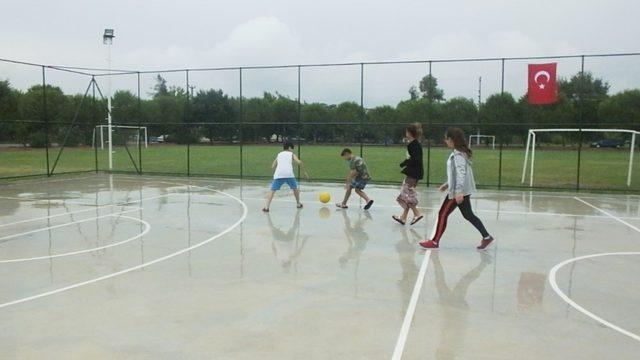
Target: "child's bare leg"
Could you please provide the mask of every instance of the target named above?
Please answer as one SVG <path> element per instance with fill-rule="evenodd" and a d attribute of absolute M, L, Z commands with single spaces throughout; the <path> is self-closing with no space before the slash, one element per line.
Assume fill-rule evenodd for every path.
<path fill-rule="evenodd" d="M 408 208 L 403 209 L 403 213 L 402 213 L 401 217 L 400 217 L 403 222 L 406 222 L 406 220 L 408 216 L 409 210 L 411 210 L 407 207 Z"/>
<path fill-rule="evenodd" d="M 293 193 L 296 200 L 297 205 L 299 208 L 301 204 L 300 199 L 300 193 L 299 189 L 295 189 L 294 191 L 293 189 Z"/>
<path fill-rule="evenodd" d="M 352 188 L 350 186 L 345 192 L 344 199 L 343 197 L 342 205 L 346 205 L 350 197 L 352 192 Z M 357 190 L 356 191 L 357 193 Z"/>
<path fill-rule="evenodd" d="M 413 211 L 414 217 L 415 218 L 416 218 L 422 215 L 421 214 L 421 213 L 417 206 L 418 205 L 416 205 L 409 208 Z"/>
<path fill-rule="evenodd" d="M 368 203 L 370 200 L 370 199 L 363 190 L 359 189 L 356 189 L 355 192 L 362 198 Z"/>
<path fill-rule="evenodd" d="M 264 208 L 262 209 L 268 211 L 270 207 L 270 203 L 271 203 L 275 194 L 275 191 L 271 190 L 267 193 L 266 203 Z"/>

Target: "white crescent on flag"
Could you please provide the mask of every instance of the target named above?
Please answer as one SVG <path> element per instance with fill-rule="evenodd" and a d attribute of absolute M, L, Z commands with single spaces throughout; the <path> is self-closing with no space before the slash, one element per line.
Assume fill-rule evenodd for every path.
<path fill-rule="evenodd" d="M 546 77 L 546 81 L 543 82 L 548 83 L 550 79 L 550 74 L 546 71 L 538 71 L 534 76 L 534 82 L 541 88 L 539 89 L 543 89 L 545 88 L 545 84 L 544 83 L 540 83 L 538 82 L 538 78 L 542 76 Z"/>

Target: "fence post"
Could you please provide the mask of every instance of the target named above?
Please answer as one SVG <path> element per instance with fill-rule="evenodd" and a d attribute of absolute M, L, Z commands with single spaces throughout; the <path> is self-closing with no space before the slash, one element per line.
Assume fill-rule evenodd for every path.
<path fill-rule="evenodd" d="M 45 128 L 45 147 L 46 163 L 46 167 L 47 177 L 51 176 L 50 170 L 49 159 L 49 125 L 46 96 L 46 85 L 45 66 L 42 66 L 42 86 L 43 116 Z"/>
<path fill-rule="evenodd" d="M 140 136 L 142 116 L 141 99 L 140 73 L 138 70 L 137 75 L 137 96 L 138 118 L 138 150 L 139 170 L 139 174 L 143 173 L 141 149 L 142 149 L 141 145 Z M 145 130 L 145 141 L 148 141 L 148 132 L 146 127 Z"/>
<path fill-rule="evenodd" d="M 431 141 L 427 138 L 427 165 L 426 184 L 428 188 L 430 185 L 430 169 L 431 147 Z M 430 114 L 431 110 L 431 106 L 432 104 L 429 98 L 428 106 L 426 116 L 427 125 L 427 129 L 428 133 L 432 133 L 431 124 L 431 118 Z M 432 61 L 428 61 L 429 71 L 429 76 L 431 79 L 432 73 Z"/>
<path fill-rule="evenodd" d="M 92 119 L 94 127 L 94 132 L 93 130 L 94 137 L 93 141 L 94 147 L 94 157 L 95 169 L 96 175 L 99 171 L 98 162 L 97 138 L 96 129 L 96 123 L 97 125 L 96 116 L 96 104 L 95 81 L 95 76 L 92 76 Z"/>
<path fill-rule="evenodd" d="M 578 91 L 579 111 L 579 119 L 578 117 L 579 125 L 579 140 L 578 149 L 577 168 L 576 187 L 576 191 L 580 191 L 580 184 L 581 162 L 581 155 L 583 139 L 583 134 L 582 130 L 583 124 L 583 101 L 584 95 L 583 91 L 584 83 L 584 65 L 585 55 L 580 55 L 581 62 L 580 79 Z"/>
<path fill-rule="evenodd" d="M 502 189 L 502 170 L 503 152 L 503 148 L 504 140 L 501 136 L 499 147 L 499 151 L 498 182 L 498 189 Z M 501 60 L 501 95 L 505 94 L 504 93 L 504 76 L 505 64 L 505 60 L 503 57 Z M 478 110 L 480 111 L 480 107 Z"/>
<path fill-rule="evenodd" d="M 186 82 L 186 102 L 184 108 L 183 121 L 188 131 L 186 131 L 187 137 L 186 139 L 187 143 L 187 176 L 190 176 L 190 142 L 191 128 L 188 124 L 188 117 L 190 97 L 189 90 L 189 69 L 185 70 Z"/>
<path fill-rule="evenodd" d="M 364 100 L 364 63 L 360 63 L 360 106 L 361 110 L 360 123 L 360 157 L 363 157 L 363 150 L 364 130 L 364 121 L 365 117 Z"/>
<path fill-rule="evenodd" d="M 297 67 L 297 127 L 298 147 L 297 151 L 299 159 L 301 156 L 301 143 L 302 145 L 301 137 L 302 133 L 301 124 L 301 120 L 302 116 L 301 111 L 301 67 L 299 64 Z M 300 167 L 298 164 L 298 176 L 300 179 Z"/>
<path fill-rule="evenodd" d="M 239 84 L 240 106 L 240 124 L 239 128 L 240 158 L 240 178 L 243 179 L 243 125 L 244 121 L 243 100 L 243 82 L 242 69 L 240 66 L 239 71 Z"/>

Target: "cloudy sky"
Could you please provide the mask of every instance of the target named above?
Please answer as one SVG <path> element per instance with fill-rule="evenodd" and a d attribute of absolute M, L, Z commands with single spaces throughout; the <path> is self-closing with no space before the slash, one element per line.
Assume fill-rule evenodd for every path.
<path fill-rule="evenodd" d="M 588 1 L 573 0 L 501 1 L 496 0 L 438 1 L 346 1 L 325 0 L 321 1 L 194 1 L 100 1 L 86 0 L 9 2 L 5 0 L 0 28 L 0 57 L 49 64 L 106 67 L 106 51 L 101 38 L 104 27 L 113 27 L 117 33 L 113 48 L 113 67 L 140 70 L 207 67 L 391 60 L 411 60 L 476 57 L 496 57 L 633 52 L 640 51 L 640 3 L 633 0 Z M 335 102 L 360 99 L 360 67 L 340 68 L 305 68 L 302 72 L 302 96 L 305 101 Z M 498 91 L 500 84 L 500 63 L 436 64 L 432 68 L 447 96 L 477 97 L 479 76 L 483 79 L 483 96 Z M 365 106 L 393 103 L 407 97 L 407 89 L 429 70 L 425 65 L 365 67 Z M 640 86 L 640 61 L 639 57 L 619 59 L 587 59 L 586 68 L 611 82 L 613 92 Z M 297 96 L 297 76 L 295 69 L 245 71 L 243 85 L 244 93 L 250 97 L 265 91 L 277 91 L 285 95 Z M 213 73 L 192 73 L 189 80 L 198 89 L 216 87 L 233 94 L 238 92 L 238 73 L 229 71 Z M 39 80 L 39 71 L 21 66 L 0 64 L 0 77 L 23 89 Z M 526 87 L 526 60 L 506 64 L 505 88 L 520 97 Z M 70 92 L 82 92 L 87 80 L 79 76 L 48 71 L 50 82 Z M 579 59 L 559 61 L 558 73 L 568 77 L 579 69 Z M 113 89 L 135 89 L 135 77 L 120 77 L 113 80 Z M 185 74 L 167 74 L 169 84 L 185 87 Z M 147 93 L 152 85 L 152 74 L 142 78 L 143 93 Z"/>

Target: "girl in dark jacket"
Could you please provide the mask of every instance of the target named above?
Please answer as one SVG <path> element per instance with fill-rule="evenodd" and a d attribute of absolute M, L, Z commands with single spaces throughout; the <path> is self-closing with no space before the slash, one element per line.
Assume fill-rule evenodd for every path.
<path fill-rule="evenodd" d="M 406 136 L 409 141 L 407 147 L 408 157 L 399 165 L 403 168 L 402 172 L 405 176 L 400 194 L 396 199 L 403 209 L 403 213 L 399 216 L 393 215 L 393 219 L 402 225 L 406 224 L 408 214 L 411 209 L 414 216 L 411 225 L 413 225 L 419 221 L 424 217 L 417 208 L 418 202 L 416 188 L 418 181 L 422 179 L 424 174 L 423 163 L 423 156 L 422 147 L 419 141 L 422 134 L 422 126 L 418 123 L 414 123 L 406 126 Z"/>

